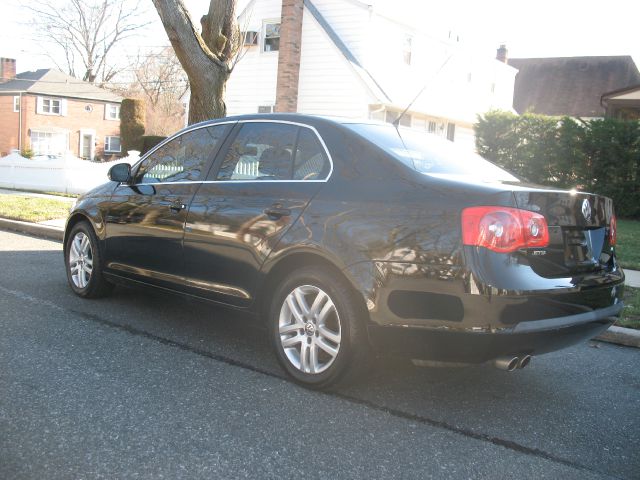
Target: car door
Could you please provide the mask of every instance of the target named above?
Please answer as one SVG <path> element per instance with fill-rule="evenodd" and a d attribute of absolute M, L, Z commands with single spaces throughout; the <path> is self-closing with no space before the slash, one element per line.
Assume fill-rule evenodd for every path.
<path fill-rule="evenodd" d="M 134 170 L 131 184 L 119 184 L 113 194 L 108 210 L 105 215 L 106 227 L 106 268 L 112 273 L 132 277 L 143 281 L 176 288 L 183 285 L 182 276 L 184 268 L 182 243 L 188 206 L 222 141 L 230 129 L 230 125 L 216 125 L 194 129 L 182 134 L 163 144 L 140 162 Z"/>
<path fill-rule="evenodd" d="M 184 245 L 186 275 L 200 295 L 232 305 L 245 306 L 251 303 L 259 271 L 263 263 L 284 233 L 298 218 L 310 200 L 324 184 L 331 172 L 331 158 L 316 130 L 309 126 L 277 121 L 243 121 L 236 126 L 230 140 L 220 153 L 207 181 L 198 190 L 191 204 L 186 224 Z"/>

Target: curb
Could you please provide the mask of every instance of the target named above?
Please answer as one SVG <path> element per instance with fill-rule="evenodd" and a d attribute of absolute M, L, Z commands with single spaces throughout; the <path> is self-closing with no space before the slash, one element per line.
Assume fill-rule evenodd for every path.
<path fill-rule="evenodd" d="M 64 231 L 58 228 L 49 226 L 0 218 L 0 228 L 29 234 L 57 241 L 62 241 L 64 236 Z M 608 327 L 610 328 L 593 339 L 594 340 L 626 346 L 640 348 L 640 330 L 636 330 L 617 326 Z"/>
<path fill-rule="evenodd" d="M 26 233 L 51 240 L 62 241 L 64 236 L 64 232 L 63 229 L 34 223 L 12 220 L 0 218 L 0 228 L 19 232 Z"/>
<path fill-rule="evenodd" d="M 631 347 L 640 348 L 640 331 L 628 328 L 612 326 L 610 328 L 593 339 L 595 340 L 627 346 Z"/>

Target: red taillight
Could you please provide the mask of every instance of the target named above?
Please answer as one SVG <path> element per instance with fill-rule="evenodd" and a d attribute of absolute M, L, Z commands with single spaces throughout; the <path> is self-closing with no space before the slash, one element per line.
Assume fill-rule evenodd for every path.
<path fill-rule="evenodd" d="M 506 253 L 523 248 L 541 248 L 549 245 L 549 233 L 547 223 L 544 217 L 540 214 L 526 210 L 505 207 L 491 206 L 468 207 L 462 211 L 462 236 L 464 245 L 485 247 L 495 252 Z"/>
<path fill-rule="evenodd" d="M 612 215 L 610 222 L 608 240 L 609 240 L 609 244 L 610 246 L 614 246 L 616 245 L 617 237 L 617 221 L 615 215 Z"/>

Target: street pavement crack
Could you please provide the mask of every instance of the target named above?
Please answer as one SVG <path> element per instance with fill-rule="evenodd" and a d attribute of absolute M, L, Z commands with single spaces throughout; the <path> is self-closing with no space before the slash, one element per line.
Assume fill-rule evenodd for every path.
<path fill-rule="evenodd" d="M 608 472 L 603 472 L 539 449 L 528 447 L 513 441 L 477 432 L 467 428 L 452 425 L 446 422 L 411 413 L 338 392 L 325 392 L 315 391 L 319 394 L 327 395 L 395 417 L 444 430 L 472 439 L 493 444 L 515 452 L 557 463 L 575 469 L 609 477 L 625 480 L 623 477 L 613 476 Z M 139 329 L 108 320 L 94 314 L 61 306 L 53 302 L 33 296 L 25 292 L 10 289 L 0 285 L 0 291 L 25 301 L 39 305 L 43 305 L 62 312 L 75 315 L 91 322 L 136 336 L 142 337 L 150 340 L 232 366 L 237 367 L 290 383 L 289 379 L 277 373 L 225 356 L 173 340 Z"/>

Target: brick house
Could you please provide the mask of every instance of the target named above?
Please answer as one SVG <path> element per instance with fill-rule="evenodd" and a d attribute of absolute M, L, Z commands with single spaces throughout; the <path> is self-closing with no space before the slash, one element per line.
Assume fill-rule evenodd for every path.
<path fill-rule="evenodd" d="M 16 74 L 16 64 L 14 59 L 0 58 L 0 157 L 13 151 L 30 149 L 37 155 L 62 155 L 69 153 L 84 159 L 107 158 L 121 155 L 119 110 L 122 98 L 90 83 L 81 81 L 54 69 L 43 69 Z"/>

